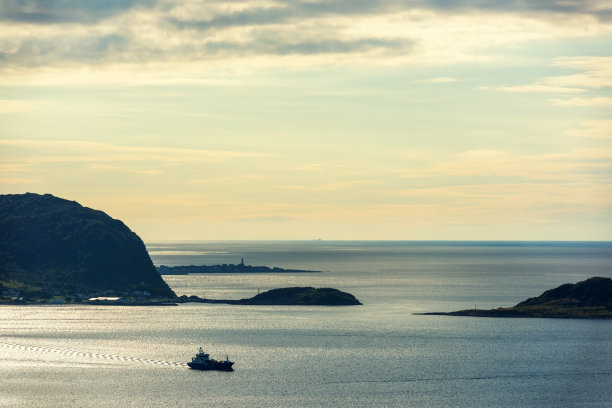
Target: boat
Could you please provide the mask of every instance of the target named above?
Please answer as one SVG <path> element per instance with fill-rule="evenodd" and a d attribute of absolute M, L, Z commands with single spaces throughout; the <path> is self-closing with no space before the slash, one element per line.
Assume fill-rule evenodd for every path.
<path fill-rule="evenodd" d="M 187 363 L 190 368 L 198 370 L 210 370 L 229 371 L 233 371 L 232 365 L 235 364 L 226 356 L 226 361 L 220 361 L 210 358 L 209 354 L 203 351 L 202 347 L 200 347 L 198 352 L 192 359 L 192 361 Z"/>

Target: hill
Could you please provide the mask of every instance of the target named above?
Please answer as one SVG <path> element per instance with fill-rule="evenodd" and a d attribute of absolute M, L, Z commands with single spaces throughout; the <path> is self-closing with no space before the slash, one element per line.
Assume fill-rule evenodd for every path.
<path fill-rule="evenodd" d="M 321 305 L 330 306 L 353 305 L 361 305 L 361 303 L 351 294 L 335 289 L 329 288 L 297 287 L 287 288 L 273 289 L 262 293 L 248 299 L 239 300 L 241 304 L 256 305 Z"/>
<path fill-rule="evenodd" d="M 191 274 L 214 273 L 235 273 L 240 274 L 263 273 L 316 273 L 321 271 L 302 270 L 294 269 L 285 269 L 278 267 L 257 266 L 245 265 L 244 260 L 239 264 L 202 265 L 176 266 L 172 266 L 160 265 L 157 269 L 161 275 L 182 275 Z"/>
<path fill-rule="evenodd" d="M 0 195 L 0 285 L 3 295 L 14 294 L 29 300 L 49 299 L 53 296 L 75 297 L 93 294 L 119 294 L 127 296 L 149 295 L 153 297 L 174 298 L 175 294 L 162 279 L 153 264 L 141 239 L 124 224 L 102 212 L 82 206 L 76 202 L 58 198 L 49 194 L 43 195 L 29 193 L 17 195 Z"/>
<path fill-rule="evenodd" d="M 612 278 L 594 277 L 574 284 L 568 283 L 544 292 L 540 296 L 528 299 L 512 307 L 487 310 L 472 309 L 446 313 L 426 313 L 433 314 L 460 316 L 495 317 L 543 317 L 566 318 L 612 318 Z"/>
<path fill-rule="evenodd" d="M 330 288 L 296 287 L 273 289 L 259 294 L 251 298 L 236 300 L 208 299 L 203 299 L 196 296 L 182 296 L 177 300 L 181 302 L 218 303 L 241 305 L 288 305 L 311 306 L 340 306 L 361 305 L 361 303 L 351 294 L 336 289 Z"/>

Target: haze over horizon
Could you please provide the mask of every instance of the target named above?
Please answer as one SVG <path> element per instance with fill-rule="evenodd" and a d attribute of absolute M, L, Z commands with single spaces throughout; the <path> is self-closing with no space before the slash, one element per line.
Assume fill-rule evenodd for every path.
<path fill-rule="evenodd" d="M 526 2 L 517 0 L 263 1 L 94 0 L 30 1 L 11 0 L 0 3 L 0 193 L 50 193 L 103 211 L 124 222 L 145 240 L 301 239 L 368 240 L 612 240 L 612 3 L 603 0 Z"/>

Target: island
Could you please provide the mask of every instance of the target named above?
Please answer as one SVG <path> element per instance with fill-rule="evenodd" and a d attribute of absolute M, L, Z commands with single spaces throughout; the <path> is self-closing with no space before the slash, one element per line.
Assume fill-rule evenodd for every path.
<path fill-rule="evenodd" d="M 319 273 L 319 271 L 292 269 L 285 269 L 277 267 L 257 266 L 245 265 L 243 258 L 239 264 L 202 265 L 198 266 L 191 265 L 187 266 L 170 266 L 162 265 L 156 268 L 161 275 L 183 275 L 190 274 L 213 273 L 242 273 L 246 274 L 253 273 Z"/>
<path fill-rule="evenodd" d="M 470 309 L 451 312 L 419 313 L 427 315 L 492 317 L 523 317 L 546 318 L 592 318 L 607 319 L 612 318 L 612 279 L 603 277 L 594 277 L 574 284 L 568 283 L 544 292 L 540 296 L 528 299 L 512 307 L 492 309 L 490 310 Z"/>
<path fill-rule="evenodd" d="M 295 287 L 273 289 L 259 294 L 251 298 L 236 300 L 205 299 L 195 296 L 180 296 L 179 302 L 218 303 L 240 305 L 274 305 L 272 306 L 285 305 L 316 306 L 344 306 L 363 305 L 352 294 L 331 288 Z"/>

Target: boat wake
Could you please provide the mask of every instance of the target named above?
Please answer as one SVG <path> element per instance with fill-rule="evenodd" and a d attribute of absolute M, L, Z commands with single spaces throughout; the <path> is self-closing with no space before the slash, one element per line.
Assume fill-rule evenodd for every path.
<path fill-rule="evenodd" d="M 81 351 L 72 349 L 68 349 L 49 347 L 44 347 L 12 343 L 0 342 L 0 349 L 31 351 L 39 353 L 48 353 L 75 358 L 82 358 L 96 360 L 103 360 L 123 362 L 127 362 L 158 365 L 173 367 L 184 368 L 188 367 L 186 363 L 174 362 L 159 360 L 130 357 L 112 354 L 102 354 L 98 353 Z"/>

